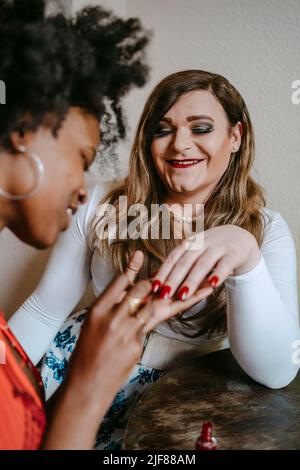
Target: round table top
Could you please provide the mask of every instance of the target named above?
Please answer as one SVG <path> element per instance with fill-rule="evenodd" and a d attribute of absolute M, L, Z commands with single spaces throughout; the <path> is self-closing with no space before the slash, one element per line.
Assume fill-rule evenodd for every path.
<path fill-rule="evenodd" d="M 144 449 L 151 450 L 194 450 L 196 440 L 201 432 L 202 421 L 212 421 L 214 425 L 214 435 L 218 441 L 218 449 L 300 449 L 300 375 L 287 387 L 277 390 L 268 389 L 252 380 L 239 366 L 228 349 L 194 359 L 188 360 L 183 366 L 169 372 L 148 388 L 134 410 L 128 423 L 124 438 L 123 449 L 138 450 Z"/>

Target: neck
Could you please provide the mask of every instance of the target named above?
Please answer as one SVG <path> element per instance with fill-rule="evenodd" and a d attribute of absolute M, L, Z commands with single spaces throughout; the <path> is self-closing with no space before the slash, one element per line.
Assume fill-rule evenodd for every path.
<path fill-rule="evenodd" d="M 5 198 L 0 197 L 0 231 L 7 226 L 9 226 L 11 221 L 14 220 L 12 208 L 10 204 L 3 199 Z"/>
<path fill-rule="evenodd" d="M 205 204 L 212 192 L 215 186 L 215 182 L 214 184 L 206 187 L 202 190 L 198 190 L 189 192 L 175 192 L 169 191 L 165 194 L 163 198 L 163 202 L 169 205 L 176 204 L 180 204 L 183 208 L 184 204 L 193 204 L 193 216 L 196 216 L 196 204 Z"/>
<path fill-rule="evenodd" d="M 16 219 L 17 217 L 16 208 L 12 201 L 10 201 L 0 196 L 0 231 L 4 228 L 11 225 Z"/>

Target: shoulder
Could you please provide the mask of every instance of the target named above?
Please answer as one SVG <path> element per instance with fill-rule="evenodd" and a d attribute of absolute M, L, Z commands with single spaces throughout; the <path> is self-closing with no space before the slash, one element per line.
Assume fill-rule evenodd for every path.
<path fill-rule="evenodd" d="M 82 236 L 86 239 L 89 233 L 90 227 L 95 215 L 96 211 L 98 205 L 105 196 L 113 189 L 117 186 L 117 183 L 104 181 L 102 182 L 96 181 L 90 178 L 86 182 L 88 193 L 87 202 L 79 208 L 73 220 L 73 226 L 76 225 L 77 229 L 80 231 Z"/>
<path fill-rule="evenodd" d="M 261 209 L 264 220 L 264 230 L 263 243 L 262 247 L 269 245 L 277 245 L 289 247 L 294 247 L 294 242 L 293 237 L 287 222 L 283 216 L 279 212 L 266 207 Z"/>
<path fill-rule="evenodd" d="M 261 210 L 264 220 L 264 233 L 265 235 L 270 233 L 271 232 L 275 233 L 277 232 L 288 231 L 290 234 L 290 230 L 288 225 L 285 219 L 279 212 L 269 208 L 265 207 L 264 206 Z"/>
<path fill-rule="evenodd" d="M 96 182 L 92 181 L 87 183 L 88 189 L 88 196 L 86 205 L 85 210 L 86 215 L 90 212 L 93 216 L 98 205 L 107 194 L 115 187 L 115 183 L 111 182 Z"/>

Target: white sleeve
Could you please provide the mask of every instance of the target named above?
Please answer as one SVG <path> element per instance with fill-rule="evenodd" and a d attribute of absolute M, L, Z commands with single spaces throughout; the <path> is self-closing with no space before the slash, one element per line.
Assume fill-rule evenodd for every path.
<path fill-rule="evenodd" d="M 61 233 L 54 247 L 42 277 L 35 291 L 14 314 L 9 321 L 9 326 L 33 363 L 37 364 L 46 351 L 49 345 L 66 319 L 80 300 L 90 280 L 90 268 L 91 252 L 87 245 L 88 226 L 100 197 L 99 184 L 90 191 L 87 203 L 79 208 L 77 212 L 73 217 L 71 225 L 65 232 Z"/>
<path fill-rule="evenodd" d="M 254 269 L 247 273 L 236 276 L 229 276 L 226 280 L 228 338 L 233 355 L 248 375 L 258 382 L 271 388 L 280 388 L 290 383 L 295 377 L 299 368 L 299 363 L 292 361 L 295 341 L 300 339 L 297 288 L 297 270 L 295 246 L 287 223 L 279 213 L 270 211 L 271 217 L 270 223 L 265 228 L 263 243 L 261 249 L 261 259 Z"/>

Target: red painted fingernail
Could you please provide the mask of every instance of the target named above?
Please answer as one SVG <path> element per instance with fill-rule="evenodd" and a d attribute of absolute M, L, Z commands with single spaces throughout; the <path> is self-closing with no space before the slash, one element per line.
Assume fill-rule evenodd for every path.
<path fill-rule="evenodd" d="M 152 287 L 151 292 L 156 293 L 158 292 L 161 286 L 161 282 L 158 280 L 154 280 L 152 283 Z"/>
<path fill-rule="evenodd" d="M 188 291 L 189 293 L 189 288 L 186 286 L 185 286 L 181 288 L 178 293 L 177 296 L 179 300 L 185 300 L 187 297 Z"/>
<path fill-rule="evenodd" d="M 218 284 L 219 280 L 218 276 L 214 276 L 210 279 L 208 279 L 208 283 L 209 282 L 211 286 L 215 287 Z"/>
<path fill-rule="evenodd" d="M 171 287 L 167 285 L 163 285 L 159 296 L 159 299 L 168 299 L 171 291 Z"/>

